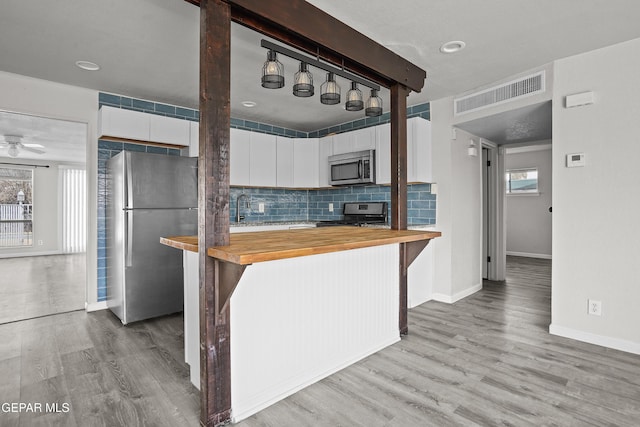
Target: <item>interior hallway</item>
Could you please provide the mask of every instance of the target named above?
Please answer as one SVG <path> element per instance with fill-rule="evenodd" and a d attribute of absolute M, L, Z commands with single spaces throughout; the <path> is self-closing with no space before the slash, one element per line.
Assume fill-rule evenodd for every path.
<path fill-rule="evenodd" d="M 75 254 L 9 258 L 0 258 L 0 324 L 10 322 L 70 311 L 84 309 L 86 288 L 86 254 Z"/>
<path fill-rule="evenodd" d="M 550 261 L 509 257 L 506 285 L 488 282 L 483 290 L 452 305 L 430 302 L 409 311 L 410 334 L 397 343 L 297 393 L 238 424 L 243 427 L 264 426 L 384 426 L 533 425 L 602 425 L 635 426 L 640 418 L 640 356 L 549 335 L 550 311 Z M 109 425 L 198 426 L 199 393 L 189 382 L 187 367 L 184 363 L 182 319 L 181 314 L 124 326 L 108 310 L 87 314 L 81 311 L 0 326 L 0 402 L 70 402 L 68 414 L 0 414 L 1 426 L 55 424 L 68 426 Z"/>

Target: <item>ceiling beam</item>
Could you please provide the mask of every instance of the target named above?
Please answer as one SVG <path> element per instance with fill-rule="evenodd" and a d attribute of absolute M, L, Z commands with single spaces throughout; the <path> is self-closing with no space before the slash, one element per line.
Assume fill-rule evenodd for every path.
<path fill-rule="evenodd" d="M 368 79 L 388 88 L 395 82 L 401 84 L 414 92 L 420 92 L 425 84 L 426 72 L 417 66 L 318 8 L 303 0 L 224 0 L 231 5 L 232 21 L 253 29 L 289 45 Z M 184 0 L 198 6 L 201 0 Z"/>

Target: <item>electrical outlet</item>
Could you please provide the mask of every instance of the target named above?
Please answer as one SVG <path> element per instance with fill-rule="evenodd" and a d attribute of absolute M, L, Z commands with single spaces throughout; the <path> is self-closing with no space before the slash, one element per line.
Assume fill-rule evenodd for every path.
<path fill-rule="evenodd" d="M 265 211 L 265 204 L 263 203 L 259 203 L 258 206 L 258 210 L 260 213 L 264 213 Z"/>
<path fill-rule="evenodd" d="M 329 212 L 334 212 L 334 207 L 333 203 L 329 203 L 328 208 Z"/>
<path fill-rule="evenodd" d="M 600 301 L 593 300 L 589 299 L 588 302 L 588 314 L 592 315 L 601 316 L 602 314 L 602 302 Z"/>
<path fill-rule="evenodd" d="M 43 240 L 38 240 L 38 245 L 41 246 L 43 245 Z"/>

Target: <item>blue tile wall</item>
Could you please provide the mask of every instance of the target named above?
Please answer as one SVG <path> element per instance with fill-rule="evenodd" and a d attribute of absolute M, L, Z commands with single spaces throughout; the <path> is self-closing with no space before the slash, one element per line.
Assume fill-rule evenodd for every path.
<path fill-rule="evenodd" d="M 308 137 L 312 138 L 319 137 L 323 137 L 332 134 L 340 133 L 382 124 L 389 123 L 390 121 L 390 113 L 385 113 L 377 117 L 368 117 L 349 122 L 336 126 L 321 129 L 308 133 Z M 428 103 L 407 107 L 407 118 L 421 117 L 430 121 L 430 104 Z"/>
<path fill-rule="evenodd" d="M 388 217 L 391 221 L 390 203 L 391 197 L 389 186 L 373 185 L 369 186 L 352 186 L 327 189 L 313 190 L 309 192 L 309 221 L 341 219 L 344 202 L 357 202 L 386 201 L 389 205 Z M 435 224 L 436 218 L 436 195 L 431 194 L 431 184 L 409 184 L 408 189 L 408 225 L 420 225 Z M 329 212 L 329 203 L 333 203 L 334 212 Z"/>
<path fill-rule="evenodd" d="M 236 200 L 239 195 L 244 194 L 248 196 L 250 206 L 246 208 L 244 198 L 241 202 L 240 211 L 245 218 L 242 222 L 263 222 L 286 221 L 308 221 L 308 214 L 309 190 L 300 190 L 269 188 L 243 187 L 232 187 L 230 194 L 230 219 L 232 226 L 235 222 L 236 216 Z M 259 203 L 264 203 L 265 209 L 264 213 L 259 212 Z"/>

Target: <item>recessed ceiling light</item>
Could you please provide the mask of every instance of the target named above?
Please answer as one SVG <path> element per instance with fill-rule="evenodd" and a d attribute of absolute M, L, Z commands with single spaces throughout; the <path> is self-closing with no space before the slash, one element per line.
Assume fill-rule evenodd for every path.
<path fill-rule="evenodd" d="M 440 52 L 447 54 L 457 52 L 463 49 L 466 45 L 467 44 L 463 41 L 451 41 L 444 43 L 440 48 Z"/>
<path fill-rule="evenodd" d="M 255 107 L 257 104 L 256 102 L 250 101 L 242 101 L 241 103 L 244 107 L 251 108 Z"/>
<path fill-rule="evenodd" d="M 100 69 L 100 67 L 98 64 L 88 61 L 76 61 L 75 65 L 80 68 L 89 71 L 96 71 Z"/>

